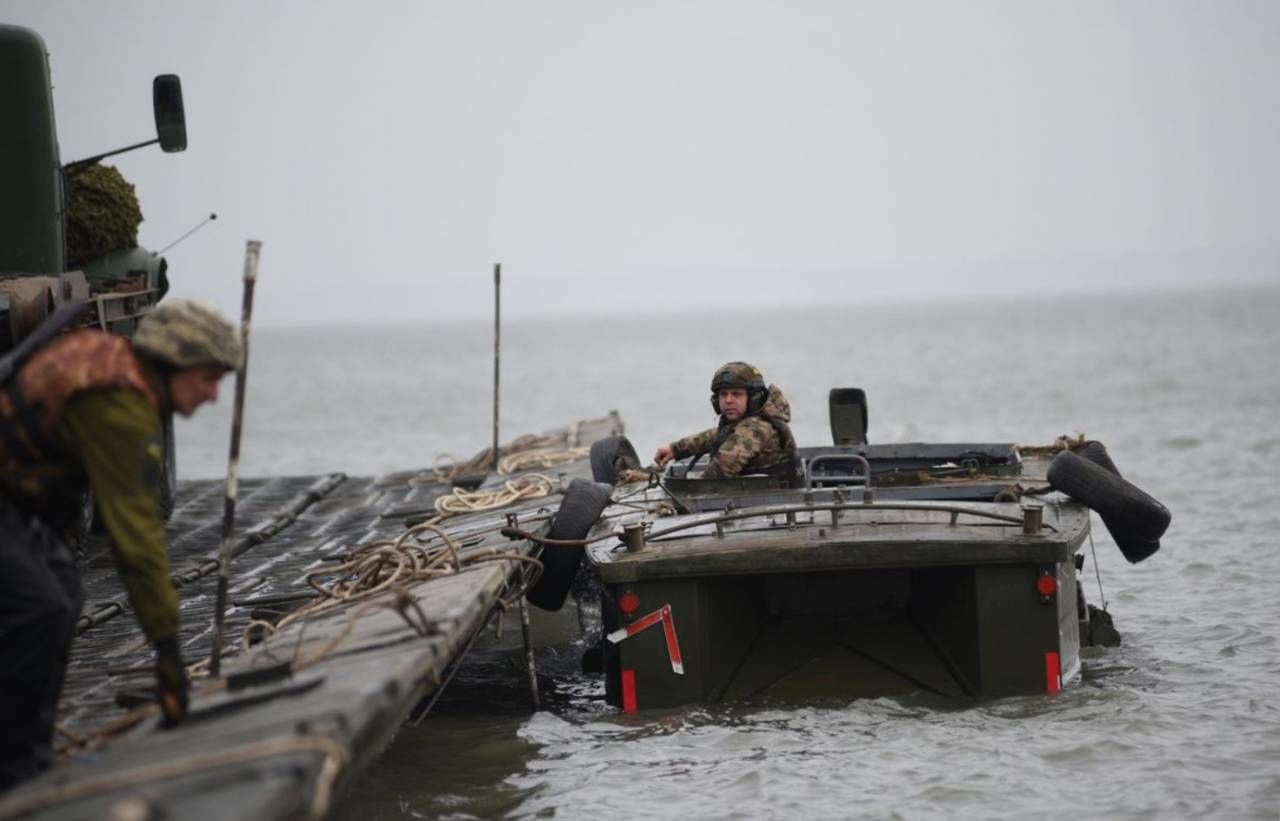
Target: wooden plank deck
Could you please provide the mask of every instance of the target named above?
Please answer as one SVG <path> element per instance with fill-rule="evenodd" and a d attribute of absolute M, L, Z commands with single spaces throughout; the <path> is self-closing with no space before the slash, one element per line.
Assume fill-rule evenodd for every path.
<path fill-rule="evenodd" d="M 371 763 L 419 701 L 439 689 L 447 670 L 520 582 L 525 564 L 517 560 L 479 561 L 457 573 L 423 581 L 292 624 L 243 651 L 239 649 L 243 627 L 270 608 L 284 610 L 312 592 L 305 575 L 349 547 L 404 535 L 408 524 L 430 516 L 435 498 L 448 491 L 427 469 L 369 479 L 337 475 L 243 480 L 238 514 L 237 547 L 225 644 L 236 654 L 224 661 L 225 681 L 196 680 L 188 719 L 178 729 L 162 730 L 152 707 L 124 709 L 116 705 L 121 690 L 152 687 L 152 677 L 114 672 L 151 664 L 151 649 L 127 609 L 106 545 L 91 542 L 83 569 L 87 597 L 60 706 L 60 740 L 68 745 L 69 761 L 0 799 L 0 817 L 93 818 L 273 819 L 324 816 L 335 792 Z M 223 489 L 221 481 L 183 483 L 170 527 L 172 571 L 181 601 L 181 646 L 189 664 L 209 653 Z M 544 532 L 570 480 L 591 475 L 587 459 L 537 471 L 554 479 L 552 494 L 520 501 L 496 511 L 452 516 L 440 525 L 461 540 L 463 560 L 496 551 L 529 553 L 528 543 L 511 541 L 497 533 L 512 513 L 528 531 Z M 573 425 L 557 434 L 564 446 L 583 445 L 622 429 L 619 418 L 612 416 Z M 223 685 L 238 673 L 291 665 L 292 675 L 232 691 Z M 491 476 L 482 488 L 497 487 L 512 476 Z M 132 724 L 113 736 L 103 730 Z"/>

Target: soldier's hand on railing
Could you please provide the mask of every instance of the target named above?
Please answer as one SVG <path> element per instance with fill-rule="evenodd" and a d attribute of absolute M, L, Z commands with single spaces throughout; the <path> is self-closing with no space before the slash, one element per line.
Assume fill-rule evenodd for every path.
<path fill-rule="evenodd" d="M 185 717 L 188 705 L 189 682 L 176 638 L 172 637 L 155 642 L 157 654 L 156 669 L 158 698 L 163 716 L 163 726 L 174 727 Z"/>
<path fill-rule="evenodd" d="M 656 450 L 654 460 L 659 467 L 663 467 L 674 458 L 674 453 L 671 445 L 663 445 Z"/>

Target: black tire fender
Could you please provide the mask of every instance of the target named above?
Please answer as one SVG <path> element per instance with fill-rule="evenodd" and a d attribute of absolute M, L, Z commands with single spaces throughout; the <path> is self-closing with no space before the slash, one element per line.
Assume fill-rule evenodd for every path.
<path fill-rule="evenodd" d="M 553 518 L 547 537 L 551 539 L 577 540 L 585 538 L 610 502 L 613 486 L 582 479 L 574 479 L 565 492 L 559 508 Z M 556 612 L 563 607 L 584 553 L 584 547 L 544 546 L 540 554 L 543 570 L 538 580 L 525 596 L 528 601 L 543 610 Z"/>
<path fill-rule="evenodd" d="M 1155 553 L 1160 547 L 1159 538 L 1152 539 L 1125 532 L 1122 526 L 1113 527 L 1108 524 L 1108 530 L 1126 558 L 1134 564 Z M 1096 440 L 1089 440 L 1075 450 L 1076 454 L 1104 468 L 1117 477 L 1123 476 L 1110 457 L 1104 444 Z"/>
<path fill-rule="evenodd" d="M 1060 452 L 1050 465 L 1047 476 L 1051 486 L 1079 501 L 1098 513 L 1127 560 L 1136 564 L 1159 550 L 1159 540 L 1171 522 L 1171 515 L 1164 505 L 1120 476 L 1112 464 L 1110 470 L 1099 459 L 1095 449 L 1088 458 L 1069 451 Z M 1102 447 L 1100 455 L 1110 461 Z"/>
<path fill-rule="evenodd" d="M 1103 467 L 1116 476 L 1123 476 L 1110 457 L 1104 444 L 1095 440 L 1089 440 L 1075 450 L 1076 454 L 1090 461 Z"/>
<path fill-rule="evenodd" d="M 1103 520 L 1117 545 L 1127 560 L 1135 564 L 1149 557 L 1159 550 L 1160 544 L 1160 538 L 1148 539 L 1126 533 L 1117 527 L 1110 526 L 1105 519 Z"/>
<path fill-rule="evenodd" d="M 594 442 L 590 449 L 590 462 L 594 481 L 611 485 L 616 483 L 620 467 L 639 467 L 640 461 L 634 447 L 624 435 L 612 435 Z"/>

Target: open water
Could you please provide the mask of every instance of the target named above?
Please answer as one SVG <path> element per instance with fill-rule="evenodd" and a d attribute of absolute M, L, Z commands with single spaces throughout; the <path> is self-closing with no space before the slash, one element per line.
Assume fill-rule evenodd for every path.
<path fill-rule="evenodd" d="M 801 704 L 710 705 L 624 716 L 605 707 L 591 680 L 576 674 L 577 648 L 543 647 L 537 654 L 550 709 L 530 715 L 518 657 L 518 628 L 477 647 L 433 715 L 419 729 L 406 728 L 334 811 L 339 819 L 520 817 L 735 818 L 960 817 L 1279 818 L 1280 805 L 1280 365 L 1280 287 L 1038 300 L 849 307 L 772 314 L 511 321 L 503 329 L 502 438 L 619 410 L 642 457 L 666 440 L 712 423 L 706 385 L 715 366 L 732 358 L 752 361 L 789 394 L 801 443 L 827 442 L 826 391 L 833 385 L 858 385 L 869 392 L 871 441 L 1011 441 L 1035 444 L 1078 430 L 1105 442 L 1125 476 L 1166 503 L 1174 517 L 1159 553 L 1139 566 L 1127 565 L 1096 518 L 1095 540 L 1103 593 L 1125 641 L 1118 649 L 1085 651 L 1084 678 L 1059 694 L 959 704 L 926 697 Z M 492 327 L 487 323 L 431 324 L 373 329 L 263 331 L 253 340 L 244 470 L 249 475 L 343 471 L 360 474 L 429 465 L 440 452 L 468 456 L 485 445 L 491 433 Z M 191 478 L 224 472 L 228 397 L 221 408 L 179 427 L 180 472 Z M 538 621 L 544 641 L 576 639 L 577 621 L 568 613 Z M 1101 600 L 1089 560 L 1085 578 L 1091 602 Z"/>

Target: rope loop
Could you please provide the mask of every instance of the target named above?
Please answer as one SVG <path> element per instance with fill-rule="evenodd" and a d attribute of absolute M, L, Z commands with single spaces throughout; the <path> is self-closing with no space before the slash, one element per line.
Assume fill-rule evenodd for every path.
<path fill-rule="evenodd" d="M 556 481 L 542 474 L 533 473 L 506 480 L 499 489 L 469 491 L 462 488 L 455 488 L 452 493 L 436 498 L 435 508 L 440 517 L 460 514 L 481 512 L 499 509 L 526 499 L 537 498 L 551 494 L 557 487 Z"/>
<path fill-rule="evenodd" d="M 505 475 L 533 469 L 545 469 L 581 460 L 589 455 L 590 449 L 586 447 L 571 447 L 569 448 L 542 448 L 516 452 L 502 458 L 498 464 L 498 473 Z"/>

